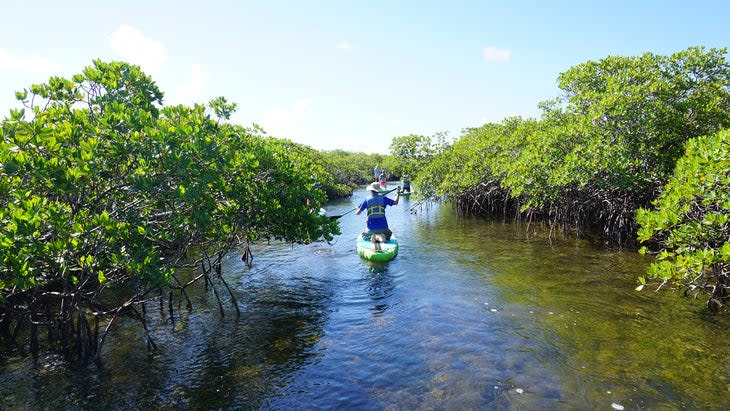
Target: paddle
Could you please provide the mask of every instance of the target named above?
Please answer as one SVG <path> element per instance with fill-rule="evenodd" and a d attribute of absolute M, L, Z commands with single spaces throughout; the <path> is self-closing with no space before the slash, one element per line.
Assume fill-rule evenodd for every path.
<path fill-rule="evenodd" d="M 331 220 L 335 220 L 340 218 L 356 210 L 358 208 L 356 207 L 348 211 L 343 214 L 339 215 L 328 216 Z M 385 192 L 381 193 L 380 194 L 384 196 L 398 189 L 398 187 L 395 188 Z"/>

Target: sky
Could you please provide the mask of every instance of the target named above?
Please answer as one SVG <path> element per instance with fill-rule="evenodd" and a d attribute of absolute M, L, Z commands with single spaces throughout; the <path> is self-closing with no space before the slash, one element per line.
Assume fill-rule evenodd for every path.
<path fill-rule="evenodd" d="M 239 105 L 231 121 L 246 126 L 258 123 L 269 135 L 287 138 L 323 151 L 336 149 L 387 154 L 392 137 L 416 134 L 429 136 L 443 132 L 456 139 L 462 130 L 513 116 L 538 117 L 538 103 L 560 96 L 556 77 L 574 65 L 612 55 L 636 56 L 648 52 L 665 56 L 693 46 L 724 48 L 730 46 L 730 2 L 697 0 L 529 1 L 395 1 L 279 1 L 178 1 L 135 0 L 115 1 L 36 0 L 4 2 L 0 16 L 0 117 L 7 117 L 10 109 L 20 107 L 14 93 L 53 76 L 71 77 L 96 60 L 121 60 L 136 64 L 153 78 L 165 95 L 164 104 L 205 103 L 220 95 Z"/>

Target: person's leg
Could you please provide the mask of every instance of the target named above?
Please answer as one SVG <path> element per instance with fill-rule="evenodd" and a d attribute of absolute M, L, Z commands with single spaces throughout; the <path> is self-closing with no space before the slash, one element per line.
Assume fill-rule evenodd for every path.
<path fill-rule="evenodd" d="M 381 233 L 374 233 L 371 237 L 371 241 L 375 250 L 380 251 L 381 249 L 382 235 Z"/>

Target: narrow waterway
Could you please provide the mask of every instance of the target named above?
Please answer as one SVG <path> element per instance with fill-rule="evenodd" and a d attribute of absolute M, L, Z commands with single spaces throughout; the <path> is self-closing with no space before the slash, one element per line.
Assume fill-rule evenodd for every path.
<path fill-rule="evenodd" d="M 140 328 L 131 322 L 114 328 L 100 364 L 76 365 L 50 353 L 34 359 L 6 353 L 0 360 L 0 409 L 362 409 L 366 410 L 467 409 L 730 409 L 730 319 L 705 315 L 702 301 L 691 301 L 671 292 L 635 291 L 636 281 L 649 261 L 633 252 L 613 250 L 573 238 L 550 239 L 525 227 L 458 216 L 449 205 L 433 206 L 412 214 L 407 211 L 413 203 L 403 199 L 399 206 L 388 209 L 388 219 L 402 246 L 398 258 L 388 263 L 372 264 L 357 258 L 354 241 L 366 218 L 351 213 L 341 219 L 342 234 L 333 241 L 304 245 L 259 244 L 254 247 L 254 267 L 248 270 L 234 254 L 227 259 L 222 271 L 239 299 L 240 318 L 230 305 L 222 319 L 214 299 L 200 289 L 195 299 L 195 312 L 171 322 L 168 318 L 153 318 L 159 351 L 147 353 Z M 329 206 L 328 214 L 342 214 L 366 197 L 362 189 L 351 198 Z"/>

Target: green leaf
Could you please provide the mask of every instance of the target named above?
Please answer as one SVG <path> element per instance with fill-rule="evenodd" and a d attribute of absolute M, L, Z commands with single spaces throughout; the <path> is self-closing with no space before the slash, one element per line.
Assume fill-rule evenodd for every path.
<path fill-rule="evenodd" d="M 725 261 L 730 261 L 730 242 L 725 242 L 720 249 L 720 254 Z"/>

